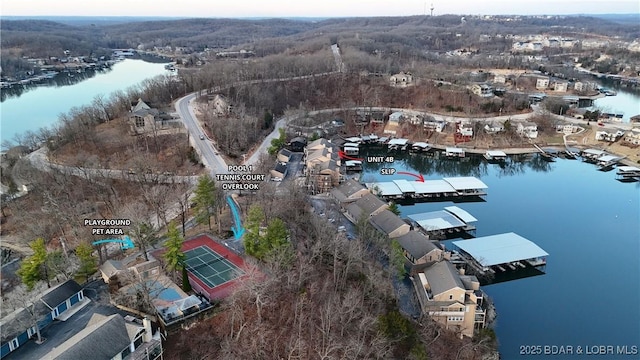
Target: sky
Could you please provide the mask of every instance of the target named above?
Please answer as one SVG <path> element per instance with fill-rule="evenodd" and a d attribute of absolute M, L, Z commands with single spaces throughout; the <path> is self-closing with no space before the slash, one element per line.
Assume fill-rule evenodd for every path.
<path fill-rule="evenodd" d="M 226 18 L 249 17 L 342 17 L 365 16 L 403 16 L 428 14 L 432 3 L 434 8 L 434 15 L 453 14 L 494 15 L 510 14 L 529 15 L 547 14 L 552 15 L 569 14 L 640 13 L 640 0 L 471 0 L 315 0 L 183 0 L 90 0 L 85 2 L 74 0 L 3 0 L 0 6 L 0 14 L 4 16 L 157 16 L 178 17 L 222 17 Z"/>

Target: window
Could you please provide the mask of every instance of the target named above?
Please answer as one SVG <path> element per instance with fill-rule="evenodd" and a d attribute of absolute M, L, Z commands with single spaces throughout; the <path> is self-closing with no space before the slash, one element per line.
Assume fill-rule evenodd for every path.
<path fill-rule="evenodd" d="M 135 119 L 135 123 L 136 127 L 144 127 L 145 125 L 145 119 L 140 117 L 136 117 Z"/>
<path fill-rule="evenodd" d="M 19 346 L 18 338 L 14 338 L 9 344 L 10 350 L 12 351 L 18 348 Z"/>
<path fill-rule="evenodd" d="M 453 296 L 454 295 L 449 295 L 449 300 L 452 300 Z"/>

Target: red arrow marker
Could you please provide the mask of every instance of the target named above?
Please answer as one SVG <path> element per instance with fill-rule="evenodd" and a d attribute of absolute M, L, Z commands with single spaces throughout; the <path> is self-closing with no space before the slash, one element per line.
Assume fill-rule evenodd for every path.
<path fill-rule="evenodd" d="M 397 174 L 401 174 L 408 175 L 415 177 L 416 177 L 418 182 L 424 182 L 424 178 L 423 175 L 419 174 L 417 174 L 406 172 L 397 172 Z"/>
<path fill-rule="evenodd" d="M 350 160 L 363 161 L 363 158 L 355 158 L 347 155 L 342 151 L 338 151 L 338 154 L 340 158 L 346 160 Z"/>

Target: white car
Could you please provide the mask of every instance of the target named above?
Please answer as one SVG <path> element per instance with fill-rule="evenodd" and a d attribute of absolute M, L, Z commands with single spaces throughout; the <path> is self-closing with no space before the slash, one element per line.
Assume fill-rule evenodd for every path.
<path fill-rule="evenodd" d="M 202 133 L 200 136 L 201 141 L 202 140 L 206 139 L 205 138 L 205 137 Z"/>

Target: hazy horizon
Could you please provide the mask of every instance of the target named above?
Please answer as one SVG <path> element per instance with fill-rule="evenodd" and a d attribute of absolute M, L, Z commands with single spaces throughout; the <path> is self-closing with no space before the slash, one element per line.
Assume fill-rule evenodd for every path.
<path fill-rule="evenodd" d="M 440 1 L 434 0 L 397 0 L 393 2 L 386 0 L 329 0 L 311 3 L 289 0 L 260 1 L 256 0 L 217 1 L 204 3 L 199 0 L 183 0 L 179 2 L 150 0 L 129 1 L 125 0 L 113 0 L 106 2 L 93 2 L 87 7 L 76 1 L 62 0 L 55 1 L 45 0 L 21 0 L 23 1 L 5 2 L 1 5 L 2 17 L 16 16 L 35 17 L 77 16 L 82 17 L 156 17 L 179 18 L 286 18 L 297 17 L 320 18 L 388 16 L 406 16 L 430 14 L 432 5 L 434 15 L 586 15 L 613 14 L 640 14 L 640 3 L 636 0 L 593 1 L 567 0 L 541 0 L 531 1 L 487 0 L 483 1 L 455 0 Z"/>

